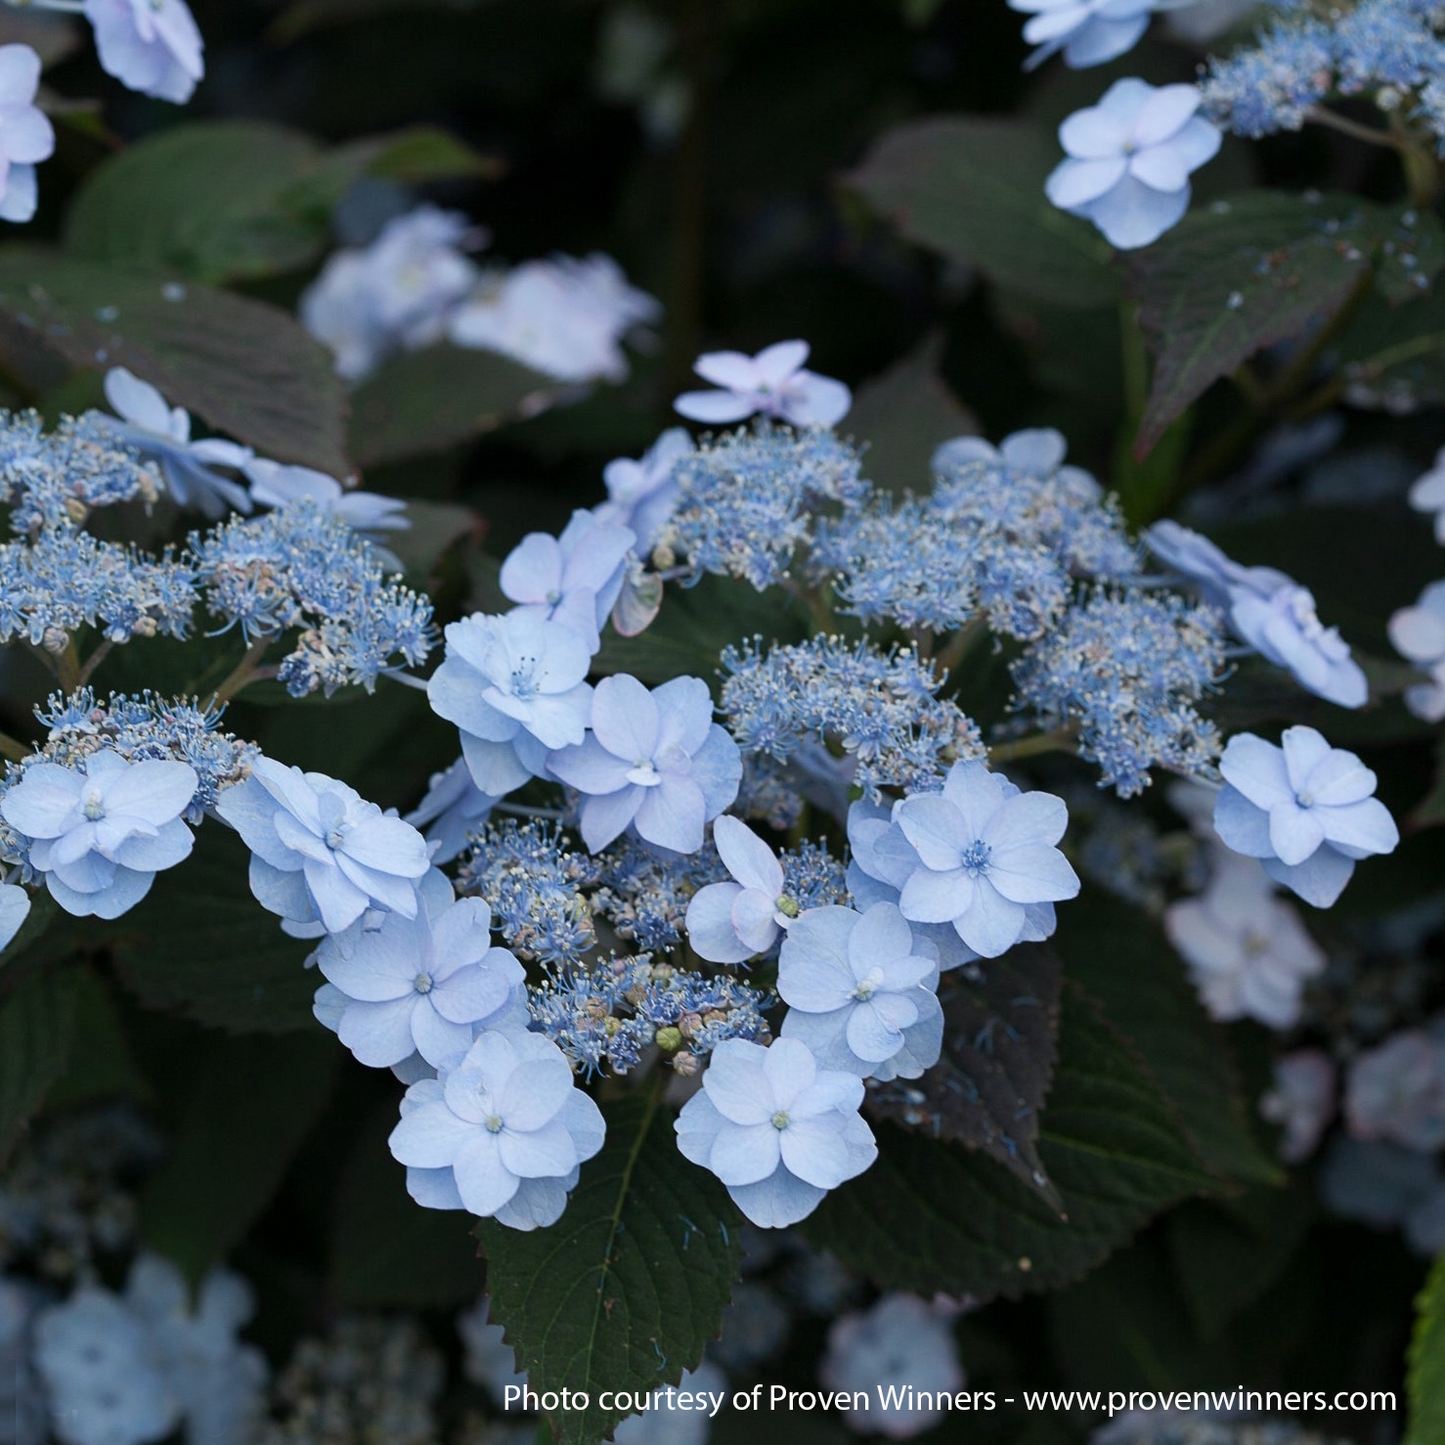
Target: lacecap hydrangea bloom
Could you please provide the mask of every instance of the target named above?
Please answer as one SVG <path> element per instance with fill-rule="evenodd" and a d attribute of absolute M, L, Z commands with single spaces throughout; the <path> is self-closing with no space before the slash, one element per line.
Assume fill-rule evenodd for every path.
<path fill-rule="evenodd" d="M 719 390 L 684 392 L 675 402 L 676 410 L 689 419 L 710 424 L 729 424 L 760 414 L 798 426 L 835 426 L 851 407 L 851 393 L 845 384 L 809 371 L 804 366 L 810 350 L 807 342 L 797 340 L 776 343 L 753 356 L 731 351 L 703 354 L 695 364 L 695 372 Z"/>
<path fill-rule="evenodd" d="M 0 814 L 25 843 L 28 868 L 44 877 L 47 888 L 62 908 L 76 916 L 118 917 L 141 900 L 150 889 L 157 871 L 174 866 L 190 854 L 194 837 L 182 818 L 199 786 L 196 772 L 177 760 L 130 762 L 112 750 L 93 752 L 81 766 L 71 768 L 44 761 L 31 762 L 0 798 Z"/>
<path fill-rule="evenodd" d="M 939 975 L 936 950 L 924 939 L 915 937 L 898 907 L 885 901 L 861 912 L 837 905 L 811 909 L 796 919 L 783 942 L 779 958 L 778 993 L 789 1006 L 780 1037 L 805 1043 L 822 1068 L 837 1069 L 883 1080 L 920 1077 L 940 1057 L 944 1019 L 935 991 Z"/>
<path fill-rule="evenodd" d="M 252 852 L 249 877 L 252 892 L 261 904 L 290 924 L 305 927 L 319 922 L 326 933 L 341 933 L 374 907 L 414 919 L 419 909 L 417 884 L 431 866 L 425 841 L 410 824 L 386 815 L 345 783 L 258 756 L 247 779 L 226 791 L 216 803 L 216 813 L 239 833 Z"/>
<path fill-rule="evenodd" d="M 455 899 L 448 879 L 433 869 L 417 888 L 421 905 L 411 919 L 393 911 L 382 916 L 378 925 L 343 937 L 327 936 L 316 952 L 316 964 L 328 982 L 316 993 L 317 1012 L 359 1061 L 371 1067 L 394 1067 L 416 1055 L 433 1068 L 458 1063 L 481 1029 L 525 1025 L 524 969 L 508 950 L 491 946 L 490 907 L 478 898 Z"/>
<path fill-rule="evenodd" d="M 39 55 L 26 44 L 0 45 L 0 219 L 20 223 L 28 221 L 35 215 L 38 199 L 35 165 L 53 154 L 55 141 L 52 123 L 35 104 L 41 69 Z"/>
<path fill-rule="evenodd" d="M 1068 157 L 1049 176 L 1045 189 L 1052 204 L 1091 221 L 1120 250 L 1148 246 L 1180 221 L 1187 210 L 1191 196 L 1190 174 L 1215 156 L 1222 142 L 1219 130 L 1197 115 L 1201 95 L 1190 85 L 1152 86 L 1140 79 L 1126 78 L 1115 83 L 1096 106 L 1075 113 L 1062 124 L 1058 135 Z"/>
<path fill-rule="evenodd" d="M 812 1214 L 829 1190 L 865 1171 L 878 1155 L 872 1133 L 858 1112 L 865 1088 L 858 1075 L 820 1068 L 807 1045 L 792 1039 L 777 1039 L 768 1047 L 731 1039 L 714 1049 L 699 1092 L 686 1103 L 674 1124 L 683 1156 L 716 1174 L 743 1215 L 762 1228 L 783 1228 Z"/>
<path fill-rule="evenodd" d="M 628 675 L 615 675 L 598 682 L 592 700 L 589 734 L 579 745 L 549 754 L 546 765 L 553 775 L 583 795 L 579 826 L 589 850 L 598 852 L 631 826 L 646 841 L 679 853 L 693 853 L 704 844 L 704 826 L 736 799 L 742 764 L 736 742 L 712 718 L 712 700 L 706 684 L 697 678 L 679 677 L 650 690 Z"/>
<path fill-rule="evenodd" d="M 97 50 L 102 68 L 134 91 L 181 105 L 189 100 L 204 71 L 202 36 L 185 0 L 84 0 L 84 13 L 94 29 Z"/>
<path fill-rule="evenodd" d="M 479 791 L 499 798 L 546 771 L 548 751 L 583 743 L 591 709 L 592 687 L 585 681 L 592 660 L 587 640 L 559 621 L 528 615 L 489 616 L 477 614 L 445 627 L 446 656 L 426 688 L 434 711 L 460 728 L 463 754 Z"/>
<path fill-rule="evenodd" d="M 1249 858 L 1258 858 L 1269 876 L 1318 908 L 1328 908 L 1340 895 L 1359 859 L 1394 851 L 1401 834 L 1385 805 L 1375 795 L 1375 775 L 1352 753 L 1330 746 L 1313 727 L 1286 727 L 1279 748 L 1250 732 L 1231 737 L 1218 766 L 1226 785 L 1214 806 L 1214 828 L 1226 845 Z"/>
<path fill-rule="evenodd" d="M 561 1216 L 581 1164 L 601 1150 L 606 1130 L 598 1105 L 575 1086 L 571 1066 L 557 1045 L 535 1033 L 484 1031 L 456 1067 L 440 1069 L 437 1078 L 418 1081 L 409 1088 L 402 1104 L 402 1118 L 390 1137 L 391 1152 L 407 1169 L 407 1188 L 417 1202 L 428 1208 L 461 1209 L 523 1231 L 547 1226 Z"/>
<path fill-rule="evenodd" d="M 1067 826 L 1067 808 L 1061 799 L 1047 793 L 1021 793 L 979 762 L 960 762 L 951 768 L 939 793 L 910 795 L 897 805 L 892 819 L 913 852 L 915 859 L 900 888 L 899 907 L 904 918 L 923 923 L 950 923 L 967 946 L 985 957 L 996 957 L 1021 940 L 1027 925 L 1027 906 L 1073 898 L 1079 893 L 1079 877 L 1056 846 Z"/>

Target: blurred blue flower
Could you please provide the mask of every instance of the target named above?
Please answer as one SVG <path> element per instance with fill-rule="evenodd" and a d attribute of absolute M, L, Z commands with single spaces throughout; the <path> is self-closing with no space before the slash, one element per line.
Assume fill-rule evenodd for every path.
<path fill-rule="evenodd" d="M 39 55 L 27 44 L 0 45 L 0 219 L 22 224 L 34 216 L 38 200 L 35 165 L 52 155 L 56 143 L 51 120 L 34 104 L 42 67 Z"/>
<path fill-rule="evenodd" d="M 204 73 L 202 36 L 185 0 L 84 0 L 83 10 L 94 29 L 97 50 L 102 68 L 129 88 L 140 93 L 179 104 L 187 102 Z"/>
<path fill-rule="evenodd" d="M 1011 9 L 1031 16 L 1024 26 L 1023 39 L 1035 47 L 1025 65 L 1031 71 L 1062 49 L 1066 65 L 1078 69 L 1103 64 L 1129 51 L 1147 29 L 1154 0 L 1007 0 Z"/>
<path fill-rule="evenodd" d="M 12 942 L 27 918 L 31 907 L 30 897 L 26 890 L 18 885 L 10 883 L 0 883 L 0 953 Z"/>
<path fill-rule="evenodd" d="M 837 425 L 850 408 L 852 397 L 847 385 L 804 369 L 810 348 L 807 342 L 797 340 L 777 343 L 752 356 L 730 351 L 700 355 L 694 368 L 698 375 L 721 390 L 687 392 L 676 398 L 675 410 L 692 420 L 712 424 L 739 422 L 757 414 L 772 417 L 800 427 Z"/>
<path fill-rule="evenodd" d="M 619 458 L 607 464 L 602 475 L 610 499 L 593 510 L 600 522 L 624 526 L 635 533 L 637 549 L 645 556 L 650 553 L 658 533 L 677 505 L 678 486 L 674 476 L 674 465 L 678 459 L 694 450 L 692 439 L 683 427 L 666 429 L 641 459 Z"/>

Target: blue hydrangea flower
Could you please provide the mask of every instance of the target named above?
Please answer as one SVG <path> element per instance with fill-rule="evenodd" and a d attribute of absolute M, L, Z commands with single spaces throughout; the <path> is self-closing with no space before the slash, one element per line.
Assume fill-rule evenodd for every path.
<path fill-rule="evenodd" d="M 53 125 L 35 103 L 42 68 L 39 55 L 27 44 L 0 45 L 0 219 L 23 224 L 33 218 L 37 207 L 36 163 L 51 157 L 55 143 Z"/>
<path fill-rule="evenodd" d="M 1080 69 L 1106 63 L 1131 49 L 1147 29 L 1154 0 L 1007 0 L 1011 9 L 1031 16 L 1024 26 L 1023 39 L 1036 47 L 1027 60 L 1026 69 L 1034 69 L 1062 49 L 1065 63 L 1072 68 Z"/>
<path fill-rule="evenodd" d="M 485 795 L 475 786 L 465 759 L 459 757 L 456 761 L 430 778 L 427 793 L 416 809 L 405 815 L 405 821 L 424 831 L 424 836 L 433 849 L 432 858 L 437 865 L 451 861 L 468 847 L 472 837 L 485 823 L 498 799 Z"/>
<path fill-rule="evenodd" d="M 675 410 L 692 420 L 712 424 L 729 424 L 757 415 L 776 418 L 800 427 L 816 426 L 831 427 L 841 421 L 851 405 L 851 392 L 845 384 L 803 369 L 810 350 L 808 342 L 797 340 L 777 343 L 751 357 L 739 352 L 706 353 L 696 360 L 695 372 L 720 390 L 687 392 L 676 399 Z"/>
<path fill-rule="evenodd" d="M 1227 609 L 1232 626 L 1240 638 L 1273 664 L 1288 670 L 1305 689 L 1341 706 L 1360 707 L 1367 701 L 1369 684 L 1336 628 L 1326 628 L 1317 617 L 1312 593 L 1275 568 L 1238 565 L 1208 539 L 1168 520 L 1154 524 L 1144 535 L 1147 546 L 1170 568 L 1193 580 L 1210 600 Z"/>
<path fill-rule="evenodd" d="M 174 500 L 181 506 L 193 506 L 212 518 L 223 516 L 228 508 L 249 514 L 253 502 L 244 485 L 215 471 L 219 467 L 238 472 L 253 460 L 250 449 L 220 438 L 191 441 L 191 416 L 181 407 L 170 408 L 158 389 L 121 366 L 108 371 L 105 380 L 105 397 L 119 418 L 114 430 L 142 456 L 156 463 Z"/>
<path fill-rule="evenodd" d="M 595 1102 L 575 1086 L 571 1067 L 557 1045 L 535 1033 L 482 1032 L 458 1066 L 440 1070 L 437 1078 L 412 1084 L 402 1104 L 402 1118 L 390 1136 L 391 1154 L 407 1168 L 407 1190 L 423 1207 L 465 1210 L 522 1231 L 548 1226 L 560 1218 L 582 1162 L 594 1156 L 603 1146 L 606 1125 Z"/>
<path fill-rule="evenodd" d="M 185 0 L 84 0 L 83 10 L 94 29 L 97 52 L 103 69 L 134 91 L 179 104 L 187 102 L 204 73 L 203 39 Z"/>
<path fill-rule="evenodd" d="M 365 535 L 411 528 L 403 500 L 346 487 L 334 477 L 306 466 L 281 464 L 264 458 L 250 457 L 241 466 L 251 484 L 250 497 L 254 503 L 271 508 L 282 508 L 306 500 L 321 510 L 336 515 L 355 531 Z"/>
<path fill-rule="evenodd" d="M 1426 585 L 1415 604 L 1398 610 L 1390 617 L 1388 627 L 1390 639 L 1397 651 L 1425 674 L 1426 681 L 1406 687 L 1403 695 L 1405 703 L 1412 713 L 1426 722 L 1438 722 L 1445 718 L 1445 581 L 1437 581 Z"/>
<path fill-rule="evenodd" d="M 586 680 L 592 657 L 586 640 L 561 622 L 527 615 L 489 616 L 476 614 L 446 627 L 446 658 L 428 683 L 428 696 L 434 711 L 460 728 L 464 756 L 478 790 L 491 797 L 502 797 L 535 775 L 545 775 L 548 751 L 583 743 L 593 692 Z"/>
<path fill-rule="evenodd" d="M 1221 143 L 1220 131 L 1196 114 L 1201 100 L 1197 88 L 1187 85 L 1154 86 L 1133 77 L 1115 82 L 1097 106 L 1074 113 L 1060 126 L 1059 137 L 1067 156 L 1046 180 L 1046 193 L 1053 204 L 1094 223 L 1115 248 L 1132 249 L 1147 246 L 1177 224 L 1187 211 L 1191 193 L 1189 175 L 1216 155 Z"/>
<path fill-rule="evenodd" d="M 147 895 L 157 871 L 176 865 L 190 853 L 194 837 L 182 818 L 198 786 L 197 774 L 186 763 L 171 761 L 128 762 L 113 750 L 92 753 L 82 767 L 66 768 L 50 762 L 32 762 L 0 799 L 0 814 L 28 845 L 28 866 L 44 876 L 48 890 L 64 910 L 76 916 L 118 917 Z"/>
<path fill-rule="evenodd" d="M 901 888 L 899 905 L 905 918 L 925 923 L 951 923 L 965 944 L 985 957 L 997 957 L 1021 939 L 1027 925 L 1027 905 L 1077 897 L 1080 880 L 1056 846 L 1067 826 L 1067 808 L 1061 799 L 1047 793 L 1018 793 L 979 762 L 960 762 L 951 769 L 939 794 L 912 795 L 898 804 L 893 818 L 918 859 Z"/>
<path fill-rule="evenodd" d="M 721 816 L 714 821 L 713 838 L 719 857 L 731 876 L 731 881 L 711 883 L 698 890 L 687 907 L 686 924 L 690 944 L 700 957 L 716 963 L 739 963 L 770 950 L 798 910 L 796 902 L 785 897 L 786 885 L 783 866 L 766 843 L 735 817 Z"/>
<path fill-rule="evenodd" d="M 728 1040 L 713 1051 L 701 1090 L 688 1101 L 675 1122 L 680 1153 L 717 1176 L 748 1220 L 762 1228 L 784 1228 L 812 1214 L 829 1190 L 867 1170 L 878 1156 L 872 1132 L 858 1112 L 865 1091 L 860 1076 L 820 1068 L 808 1047 L 794 1039 L 777 1039 L 768 1048 L 741 1040 Z"/>
<path fill-rule="evenodd" d="M 294 924 L 321 923 L 327 933 L 341 933 L 374 907 L 414 919 L 418 910 L 417 883 L 430 869 L 427 845 L 415 828 L 365 800 L 351 787 L 320 773 L 308 772 L 259 756 L 249 778 L 225 791 L 217 801 L 216 813 L 235 828 L 251 850 L 250 887 L 263 906 Z"/>
<path fill-rule="evenodd" d="M 418 889 L 422 905 L 411 919 L 395 912 L 384 915 L 378 928 L 324 940 L 316 955 L 317 964 L 333 992 L 317 1002 L 335 1019 L 338 1037 L 360 1062 L 371 1067 L 394 1067 L 416 1054 L 433 1067 L 454 1066 L 470 1047 L 477 1032 L 486 1028 L 525 1027 L 524 969 L 510 952 L 491 944 L 490 908 L 479 898 L 454 899 L 450 883 L 434 869 Z"/>
<path fill-rule="evenodd" d="M 559 620 L 585 641 L 593 653 L 600 647 L 600 631 L 621 591 L 625 575 L 624 561 L 637 539 L 633 531 L 624 526 L 599 521 L 591 512 L 576 511 L 558 538 L 543 532 L 529 533 L 503 562 L 499 579 L 502 592 L 517 605 L 512 614 Z"/>
<path fill-rule="evenodd" d="M 1234 851 L 1260 859 L 1267 874 L 1318 908 L 1332 906 L 1347 883 L 1359 858 L 1392 852 L 1399 842 L 1399 830 L 1384 804 L 1373 796 L 1377 777 L 1352 753 L 1331 747 L 1319 732 L 1305 725 L 1285 729 L 1278 747 L 1250 733 L 1233 736 L 1220 759 L 1220 771 L 1227 785 L 1217 798 L 1213 822 L 1221 840 Z"/>
<path fill-rule="evenodd" d="M 1387 1139 L 1430 1155 L 1445 1146 L 1445 1040 L 1418 1028 L 1397 1031 L 1378 1046 L 1356 1055 L 1350 1065 L 1344 1108 L 1352 1136 L 1363 1139 Z"/>
<path fill-rule="evenodd" d="M 620 458 L 608 463 L 602 475 L 610 499 L 593 510 L 600 522 L 626 527 L 635 534 L 638 550 L 645 556 L 650 553 L 658 534 L 676 507 L 678 487 L 674 474 L 674 463 L 694 450 L 692 439 L 682 427 L 666 429 L 641 459 Z"/>
<path fill-rule="evenodd" d="M 599 852 L 630 826 L 645 840 L 680 853 L 693 853 L 703 846 L 705 825 L 736 799 L 742 764 L 736 743 L 712 718 L 712 701 L 706 684 L 697 678 L 678 677 L 650 691 L 633 677 L 619 674 L 600 681 L 593 696 L 590 734 L 579 745 L 551 753 L 546 762 L 553 775 L 583 794 L 579 828 L 590 851 Z"/>
<path fill-rule="evenodd" d="M 936 950 L 925 939 L 915 939 L 898 907 L 884 901 L 860 913 L 845 907 L 829 906 L 807 911 L 794 922 L 783 942 L 779 958 L 778 993 L 789 1006 L 780 1035 L 806 1044 L 822 1068 L 835 1068 L 882 1080 L 917 1077 L 939 1060 L 944 1018 L 935 991 L 939 975 Z"/>
<path fill-rule="evenodd" d="M 14 940 L 28 915 L 31 907 L 30 895 L 24 888 L 12 883 L 0 883 L 0 953 Z"/>

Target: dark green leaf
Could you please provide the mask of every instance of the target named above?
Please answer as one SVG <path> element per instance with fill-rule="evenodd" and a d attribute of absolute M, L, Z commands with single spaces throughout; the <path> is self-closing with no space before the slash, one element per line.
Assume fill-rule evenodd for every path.
<path fill-rule="evenodd" d="M 1409 1428 L 1407 1434 L 1409 1445 L 1435 1445 L 1445 1437 L 1445 1252 L 1437 1258 L 1417 1305 L 1417 1317 L 1410 1350 L 1409 1373 Z"/>
<path fill-rule="evenodd" d="M 1081 1276 L 1171 1203 L 1214 1186 L 1172 1107 L 1125 1037 L 1109 1023 L 1099 1005 L 1066 978 L 1055 1079 L 1042 1118 L 1038 1151 L 1065 1204 L 1066 1218 L 1057 1216 L 1039 1191 L 1025 1186 L 989 1158 L 924 1136 L 882 1127 L 879 1160 L 867 1173 L 831 1194 L 806 1228 L 813 1240 L 885 1288 L 971 1296 L 978 1301 L 1056 1288 Z"/>
<path fill-rule="evenodd" d="M 192 857 L 159 875 L 147 898 L 119 921 L 114 963 L 124 984 L 149 1006 L 176 1010 L 185 1018 L 231 1031 L 276 1033 L 316 1027 L 309 1005 L 320 980 L 302 966 L 311 945 L 284 935 L 279 920 L 253 899 L 247 883 L 249 852 L 234 833 L 213 821 L 200 827 Z"/>
<path fill-rule="evenodd" d="M 1194 212 L 1162 240 L 1135 255 L 1129 270 L 1129 292 L 1140 305 L 1139 318 L 1157 358 L 1150 398 L 1137 443 L 1141 452 L 1153 446 L 1172 422 L 1215 381 L 1230 374 L 1264 347 L 1303 334 L 1312 324 L 1336 314 L 1370 274 L 1372 260 L 1383 245 L 1392 244 L 1391 275 L 1420 240 L 1419 231 L 1403 227 L 1398 216 L 1348 196 L 1303 196 L 1264 192 L 1237 196 Z"/>
<path fill-rule="evenodd" d="M 435 452 L 490 431 L 520 414 L 528 405 L 557 391 L 556 382 L 497 354 L 441 344 L 394 357 L 357 388 L 352 399 L 351 448 L 359 463 L 369 465 Z"/>
<path fill-rule="evenodd" d="M 408 499 L 406 513 L 411 526 L 386 535 L 385 544 L 400 560 L 408 574 L 428 575 L 444 551 L 463 536 L 480 531 L 480 518 L 472 509 L 453 503 Z"/>
<path fill-rule="evenodd" d="M 844 429 L 866 446 L 864 461 L 866 475 L 879 487 L 897 492 L 926 490 L 930 480 L 930 459 L 937 446 L 957 436 L 977 434 L 979 424 L 956 398 L 938 373 L 943 348 L 941 335 L 929 338 L 917 350 L 857 389 Z"/>
<path fill-rule="evenodd" d="M 1434 293 L 1406 307 L 1396 307 L 1371 299 L 1341 332 L 1338 349 L 1346 387 L 1344 397 L 1351 405 L 1396 414 L 1445 403 L 1445 290 L 1437 287 Z"/>
<path fill-rule="evenodd" d="M 122 364 L 160 389 L 170 402 L 199 414 L 210 425 L 278 460 L 308 464 L 340 476 L 350 471 L 343 449 L 343 421 L 348 403 L 329 351 L 305 332 L 294 316 L 276 306 L 191 283 L 165 282 L 153 274 L 62 258 L 37 250 L 13 247 L 0 252 L 0 350 L 40 345 L 79 367 L 103 369 Z"/>
<path fill-rule="evenodd" d="M 0 1163 L 8 1154 L 20 1133 L 38 1111 L 52 1085 L 65 1070 L 71 1053 L 75 1012 L 77 977 L 75 970 L 50 967 L 32 972 L 0 1000 Z"/>
<path fill-rule="evenodd" d="M 1436 746 L 1436 769 L 1433 784 L 1412 815 L 1412 823 L 1418 827 L 1437 825 L 1445 821 L 1445 739 Z"/>
<path fill-rule="evenodd" d="M 354 156 L 366 173 L 375 177 L 412 185 L 441 180 L 475 177 L 491 177 L 500 173 L 501 166 L 495 159 L 480 154 L 448 131 L 428 126 L 414 126 L 388 135 L 369 138 L 339 148 L 332 154 L 342 162 Z"/>
<path fill-rule="evenodd" d="M 111 984 L 92 971 L 77 972 L 74 1039 L 69 1066 L 50 1092 L 47 1105 L 62 1108 L 117 1094 L 144 1100 L 150 1093 L 149 1085 L 139 1069 L 124 1032 Z"/>
<path fill-rule="evenodd" d="M 308 215 L 289 193 L 317 166 L 322 148 L 301 133 L 263 121 L 232 121 L 179 125 L 137 142 L 91 173 L 70 205 L 65 232 L 66 250 L 80 260 L 126 264 L 210 282 L 267 276 L 307 265 L 326 242 L 326 213 Z"/>
<path fill-rule="evenodd" d="M 1207 1018 L 1178 956 L 1158 928 L 1137 910 L 1095 887 L 1060 913 L 1060 929 L 1053 942 L 1064 959 L 1066 975 L 1082 984 L 1103 1005 L 1111 1022 L 1129 1037 L 1205 1162 L 1222 1179 L 1255 1183 L 1280 1183 L 1284 1174 L 1254 1136 L 1224 1031 Z"/>
<path fill-rule="evenodd" d="M 918 1079 L 871 1086 L 866 1108 L 871 1116 L 922 1130 L 933 1136 L 984 1151 L 1015 1173 L 1026 1186 L 1041 1190 L 1055 1208 L 1062 1208 L 1037 1152 L 1039 1114 L 1052 1076 L 1057 1039 L 1060 968 L 1058 955 L 1045 944 L 1022 944 L 997 959 L 980 962 L 978 980 L 969 979 L 970 968 L 943 974 L 938 991 L 946 1019 L 941 1061 Z"/>
<path fill-rule="evenodd" d="M 556 1438 L 566 1445 L 589 1445 L 606 1437 L 626 1412 L 599 1408 L 601 1390 L 649 1391 L 678 1381 L 683 1370 L 697 1365 L 706 1342 L 716 1334 L 740 1264 L 741 1250 L 736 1213 L 721 1185 L 707 1172 L 687 1164 L 677 1150 L 670 1111 L 654 1100 L 632 1098 L 607 1106 L 607 1141 L 602 1153 L 582 1167 L 580 1181 L 560 1222 L 547 1229 L 521 1234 L 485 1220 L 477 1227 L 487 1261 L 493 1320 L 502 1323 L 534 1390 L 585 1390 L 593 1401 L 586 1411 L 559 1412 L 551 1419 Z"/>
<path fill-rule="evenodd" d="M 407 1193 L 404 1169 L 392 1158 L 386 1141 L 398 1118 L 394 1102 L 373 1118 L 362 1131 L 340 1181 L 331 1246 L 330 1272 L 337 1301 L 352 1309 L 449 1308 L 475 1301 L 484 1292 L 485 1272 L 466 1214 L 420 1208 Z"/>
<path fill-rule="evenodd" d="M 907 238 L 977 268 L 987 276 L 1033 297 L 1068 306 L 1093 306 L 1117 298 L 1120 278 L 1109 264 L 1110 251 L 1088 224 L 1051 206 L 1044 193 L 1044 181 L 1061 158 L 1056 140 L 1045 130 L 1022 120 L 969 117 L 940 117 L 902 126 L 886 134 L 845 181 L 876 212 L 890 219 Z"/>
<path fill-rule="evenodd" d="M 179 1125 L 164 1163 L 150 1178 L 140 1199 L 140 1232 L 147 1245 L 174 1262 L 194 1280 L 227 1255 L 269 1203 L 289 1163 L 326 1104 L 342 1056 L 336 1041 L 315 1024 L 311 1034 L 289 1038 L 216 1038 L 209 1040 L 198 1076 L 193 1077 Z"/>

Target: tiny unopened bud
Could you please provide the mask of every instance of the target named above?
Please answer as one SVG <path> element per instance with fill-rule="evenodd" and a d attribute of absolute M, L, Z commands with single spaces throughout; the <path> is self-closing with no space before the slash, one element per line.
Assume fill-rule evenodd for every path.
<path fill-rule="evenodd" d="M 674 1053 L 681 1048 L 684 1041 L 682 1032 L 677 1026 L 666 1026 L 657 1030 L 655 1037 L 655 1043 L 664 1053 Z"/>
<path fill-rule="evenodd" d="M 677 1074 L 685 1077 L 692 1076 L 698 1073 L 700 1066 L 697 1056 L 690 1052 L 679 1052 L 671 1059 L 671 1066 Z"/>

